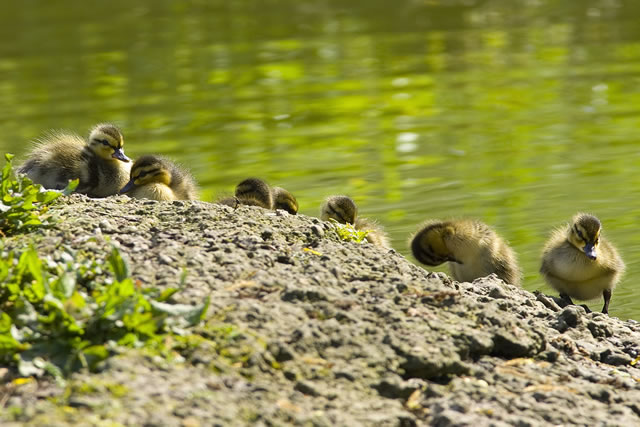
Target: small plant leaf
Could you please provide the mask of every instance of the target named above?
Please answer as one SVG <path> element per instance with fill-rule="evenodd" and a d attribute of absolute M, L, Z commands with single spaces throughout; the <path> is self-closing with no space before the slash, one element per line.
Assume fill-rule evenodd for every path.
<path fill-rule="evenodd" d="M 117 281 L 122 281 L 129 277 L 129 269 L 127 264 L 121 255 L 118 249 L 114 247 L 111 252 L 108 260 Z"/>
<path fill-rule="evenodd" d="M 79 184 L 79 179 L 74 179 L 69 182 L 65 188 L 64 188 L 62 193 L 66 196 L 70 195 L 71 194 L 75 191 Z"/>

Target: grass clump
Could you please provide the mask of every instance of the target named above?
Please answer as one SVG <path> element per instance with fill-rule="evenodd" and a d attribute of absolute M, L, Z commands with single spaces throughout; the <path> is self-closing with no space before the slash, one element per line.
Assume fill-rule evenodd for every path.
<path fill-rule="evenodd" d="M 49 225 L 49 218 L 43 215 L 53 201 L 63 194 L 69 194 L 74 191 L 78 184 L 78 180 L 72 181 L 63 191 L 45 190 L 38 184 L 34 184 L 28 177 L 14 173 L 12 163 L 13 155 L 5 154 L 6 163 L 2 170 L 2 180 L 0 184 L 0 233 L 5 236 L 31 230 L 38 227 Z"/>
<path fill-rule="evenodd" d="M 341 240 L 350 241 L 358 243 L 364 243 L 369 232 L 365 230 L 360 230 L 356 229 L 353 225 L 348 223 L 344 224 L 337 221 L 332 218 L 331 217 L 330 221 L 333 226 L 335 231 Z"/>
<path fill-rule="evenodd" d="M 6 260 L 0 260 L 0 363 L 14 364 L 23 376 L 50 374 L 59 379 L 80 368 L 91 370 L 122 347 L 161 349 L 167 334 L 180 334 L 184 329 L 200 322 L 205 315 L 209 304 L 208 300 L 197 306 L 170 304 L 165 301 L 178 289 L 165 290 L 162 294 L 154 290 L 144 290 L 130 277 L 128 266 L 115 247 L 107 259 L 113 276 L 110 282 L 89 288 L 83 285 L 73 261 L 45 266 L 34 249 L 30 249 L 19 255 L 10 253 Z"/>

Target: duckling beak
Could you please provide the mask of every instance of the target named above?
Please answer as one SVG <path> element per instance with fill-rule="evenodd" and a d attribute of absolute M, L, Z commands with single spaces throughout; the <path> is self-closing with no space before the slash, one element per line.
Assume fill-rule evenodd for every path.
<path fill-rule="evenodd" d="M 595 248 L 596 247 L 592 244 L 589 243 L 584 246 L 583 250 L 587 257 L 591 259 L 591 260 L 595 260 L 597 256 Z"/>
<path fill-rule="evenodd" d="M 119 194 L 123 194 L 129 191 L 135 187 L 135 185 L 134 180 L 130 180 L 120 191 Z"/>
<path fill-rule="evenodd" d="M 130 160 L 124 153 L 123 149 L 121 148 L 117 148 L 118 149 L 115 149 L 113 155 L 112 153 L 112 158 L 114 158 L 120 160 L 124 162 L 130 162 Z"/>

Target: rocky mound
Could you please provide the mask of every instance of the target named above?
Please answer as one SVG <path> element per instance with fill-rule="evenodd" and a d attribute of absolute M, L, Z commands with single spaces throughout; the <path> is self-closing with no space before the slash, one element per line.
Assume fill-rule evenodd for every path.
<path fill-rule="evenodd" d="M 50 208 L 60 219 L 52 228 L 3 240 L 5 250 L 21 250 L 31 245 L 50 259 L 81 254 L 104 259 L 115 244 L 129 261 L 132 275 L 142 287 L 178 287 L 186 270 L 183 289 L 172 297 L 174 303 L 197 304 L 211 296 L 207 318 L 191 332 L 202 338 L 171 354 L 159 355 L 140 349 L 121 351 L 101 364 L 96 372 L 76 372 L 63 384 L 46 377 L 24 381 L 12 369 L 0 369 L 0 420 L 3 425 L 101 425 L 105 424 L 182 426 L 259 424 L 264 425 L 508 425 L 531 426 L 545 424 L 640 425 L 640 323 L 585 312 L 580 306 L 560 307 L 558 299 L 533 294 L 490 277 L 470 283 L 458 283 L 414 265 L 398 253 L 340 239 L 334 225 L 309 217 L 253 207 L 232 208 L 208 203 L 136 201 L 123 196 L 100 200 L 73 195 Z"/>

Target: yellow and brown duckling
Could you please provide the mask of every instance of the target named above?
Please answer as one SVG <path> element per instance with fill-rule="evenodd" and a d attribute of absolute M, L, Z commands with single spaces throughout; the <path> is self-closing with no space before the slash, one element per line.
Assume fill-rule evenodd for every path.
<path fill-rule="evenodd" d="M 460 220 L 441 221 L 435 220 L 426 222 L 415 235 L 411 237 L 410 246 L 414 257 L 420 262 L 430 266 L 436 266 L 448 261 L 451 274 L 455 280 L 462 282 L 468 282 L 493 273 L 506 282 L 516 285 L 520 282 L 521 274 L 515 253 L 505 241 L 489 226 L 478 220 L 462 219 Z"/>
<path fill-rule="evenodd" d="M 298 204 L 296 198 L 288 191 L 280 187 L 275 187 L 271 188 L 266 182 L 258 178 L 247 178 L 237 185 L 235 191 L 235 196 L 231 197 L 226 197 L 218 200 L 217 203 L 222 204 L 236 208 L 240 205 L 258 206 L 267 209 L 281 209 L 286 211 L 291 214 L 295 215 L 298 210 Z"/>
<path fill-rule="evenodd" d="M 332 219 L 343 224 L 350 224 L 354 225 L 357 217 L 358 211 L 356 204 L 349 196 L 329 196 L 321 207 L 321 219 L 325 221 Z"/>
<path fill-rule="evenodd" d="M 594 299 L 602 295 L 604 299 L 603 313 L 607 313 L 613 289 L 619 281 L 625 270 L 625 265 L 614 246 L 600 234 L 602 227 L 598 218 L 588 214 L 580 213 L 575 215 L 569 225 L 555 230 L 545 245 L 543 252 L 540 271 L 547 283 L 560 293 L 560 297 L 568 303 L 573 304 L 572 297 L 581 300 L 589 300 Z"/>
<path fill-rule="evenodd" d="M 120 190 L 120 194 L 126 194 L 134 198 L 143 198 L 161 201 L 184 200 L 193 200 L 197 199 L 197 187 L 191 174 L 164 157 L 152 155 L 146 155 L 137 159 L 131 168 L 130 179 L 128 183 Z"/>
<path fill-rule="evenodd" d="M 248 178 L 239 183 L 236 187 L 235 192 L 235 197 L 239 202 L 241 204 L 261 207 L 265 209 L 272 209 L 273 203 L 273 197 L 271 187 L 264 181 L 258 178 Z"/>
<path fill-rule="evenodd" d="M 290 214 L 296 215 L 298 211 L 298 204 L 296 199 L 290 192 L 283 188 L 279 187 L 273 187 L 272 190 L 273 205 L 272 206 L 274 210 L 279 209 L 286 211 Z"/>
<path fill-rule="evenodd" d="M 123 136 L 121 132 L 114 124 L 98 124 L 91 131 L 87 141 L 75 134 L 64 132 L 53 132 L 39 140 L 25 162 L 20 167 L 18 171 L 28 176 L 32 181 L 50 189 L 64 189 L 70 180 L 79 179 L 79 184 L 76 191 L 91 197 L 104 197 L 116 194 L 128 182 L 131 164 L 129 159 L 123 152 Z"/>
<path fill-rule="evenodd" d="M 350 197 L 339 195 L 337 196 L 331 196 L 326 199 L 321 208 L 321 219 L 326 221 L 332 219 L 340 223 L 353 225 L 356 230 L 368 232 L 365 238 L 371 244 L 388 249 L 391 247 L 388 236 L 381 226 L 374 221 L 366 218 L 358 217 L 358 210 L 356 204 Z"/>

